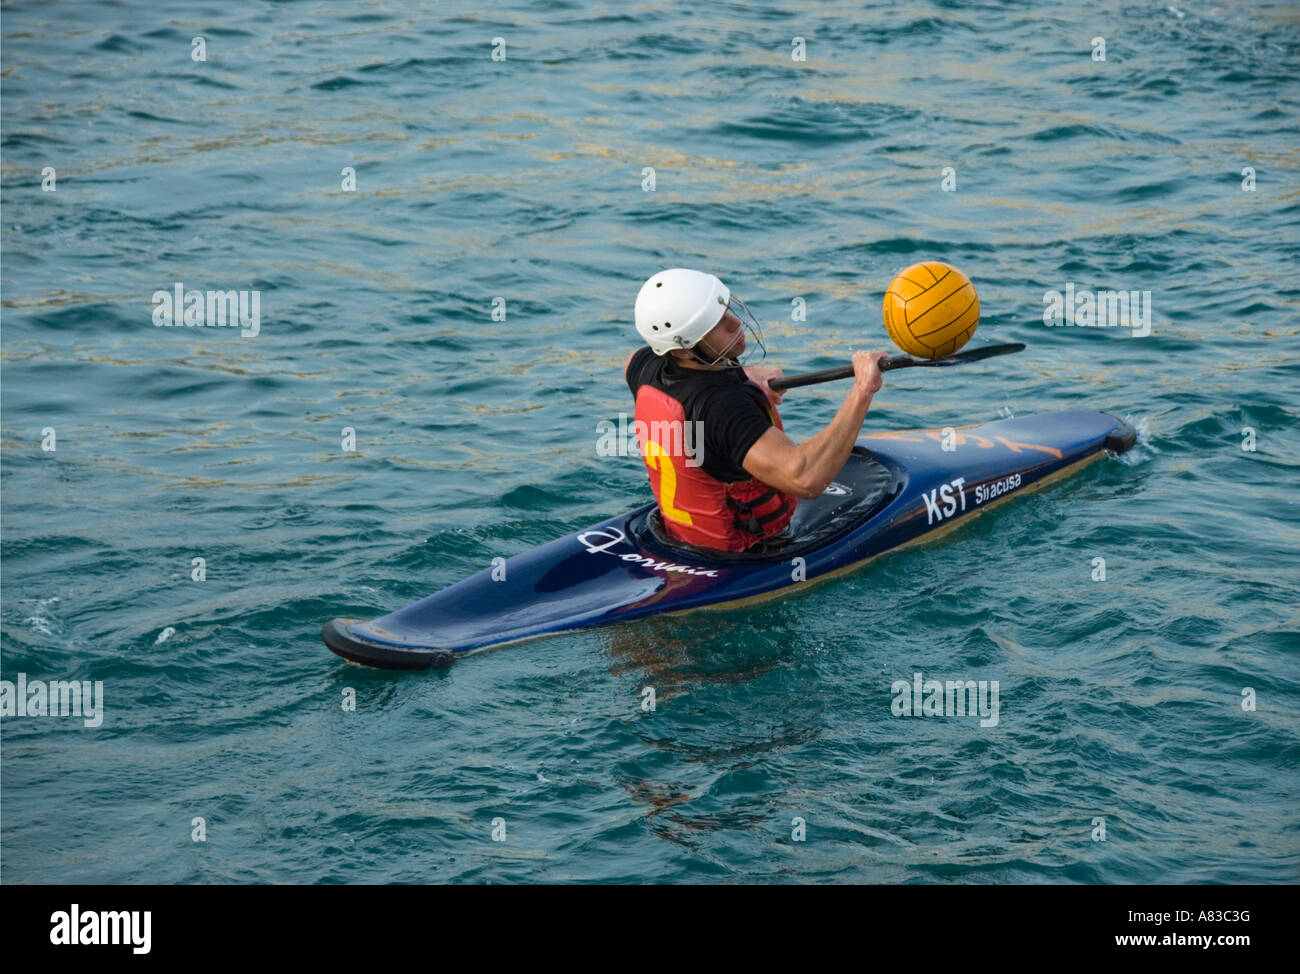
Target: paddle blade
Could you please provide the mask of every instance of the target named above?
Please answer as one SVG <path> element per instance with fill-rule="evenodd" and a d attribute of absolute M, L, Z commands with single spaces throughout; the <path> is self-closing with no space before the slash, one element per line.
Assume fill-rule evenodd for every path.
<path fill-rule="evenodd" d="M 1027 347 L 1024 343 L 1006 343 L 976 348 L 955 353 L 951 355 L 933 359 L 912 359 L 908 362 L 908 366 L 896 366 L 894 367 L 927 366 L 944 367 L 978 361 L 992 357 L 1022 351 Z"/>

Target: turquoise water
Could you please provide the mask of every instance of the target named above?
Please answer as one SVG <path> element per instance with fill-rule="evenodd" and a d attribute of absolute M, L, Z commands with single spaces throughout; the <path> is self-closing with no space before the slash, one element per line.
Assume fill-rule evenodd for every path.
<path fill-rule="evenodd" d="M 104 722 L 14 716 L 3 720 L 3 880 L 14 882 L 1297 882 L 1300 754 L 1297 235 L 1300 218 L 1300 19 L 1291 5 L 815 4 L 469 5 L 11 3 L 3 12 L 3 678 L 103 680 Z M 885 347 L 879 302 L 895 271 L 930 257 L 956 263 L 976 281 L 984 314 L 975 342 L 1026 341 L 1028 352 L 984 366 L 891 373 L 867 420 L 871 429 L 937 426 L 1063 408 L 1103 408 L 1140 426 L 1140 446 L 948 534 L 788 600 L 533 641 L 421 675 L 346 666 L 317 637 L 328 617 L 381 615 L 505 557 L 648 500 L 640 459 L 597 456 L 597 424 L 632 406 L 618 369 L 633 345 L 631 306 L 641 280 L 665 265 L 717 272 L 764 321 L 770 361 L 792 371 L 840 365 L 856 347 Z M 892 682 L 934 677 L 1000 682 L 1000 723 L 892 717 Z M 260 331 L 154 327 L 150 296 L 173 287 L 260 290 Z M 1152 331 L 1045 327 L 1043 293 L 1066 287 L 1151 291 Z M 829 420 L 845 388 L 821 385 L 786 397 L 786 428 L 802 439 Z"/>

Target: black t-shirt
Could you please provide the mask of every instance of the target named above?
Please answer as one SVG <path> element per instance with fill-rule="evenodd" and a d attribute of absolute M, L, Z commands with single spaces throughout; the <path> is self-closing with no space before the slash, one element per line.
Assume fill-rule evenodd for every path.
<path fill-rule="evenodd" d="M 642 385 L 650 385 L 681 402 L 686 422 L 701 422 L 704 442 L 702 469 L 717 480 L 730 483 L 750 479 L 751 475 L 743 469 L 743 460 L 754 443 L 774 424 L 766 394 L 747 378 L 742 367 L 707 370 L 688 369 L 677 365 L 671 355 L 657 356 L 647 345 L 635 353 L 627 369 L 627 380 L 634 397 Z"/>

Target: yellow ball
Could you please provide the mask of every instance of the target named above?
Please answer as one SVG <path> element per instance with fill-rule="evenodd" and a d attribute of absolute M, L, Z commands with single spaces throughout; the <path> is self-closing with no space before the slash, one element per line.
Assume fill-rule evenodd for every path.
<path fill-rule="evenodd" d="M 932 359 L 951 354 L 960 349 L 974 333 L 979 319 L 979 300 L 972 282 L 959 270 L 940 261 L 926 261 L 906 268 L 893 279 L 886 293 L 883 306 L 884 325 L 891 339 L 901 350 L 918 357 Z"/>

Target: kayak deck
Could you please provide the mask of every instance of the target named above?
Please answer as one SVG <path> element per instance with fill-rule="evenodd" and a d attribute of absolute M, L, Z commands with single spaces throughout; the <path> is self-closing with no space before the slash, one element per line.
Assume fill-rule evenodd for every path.
<path fill-rule="evenodd" d="M 469 653 L 541 635 L 633 620 L 644 616 L 738 602 L 795 589 L 909 543 L 943 532 L 995 503 L 1069 471 L 1109 450 L 1122 453 L 1136 437 L 1129 425 L 1103 412 L 1065 411 L 954 428 L 874 433 L 862 437 L 834 484 L 816 500 L 801 501 L 791 522 L 792 540 L 767 542 L 760 551 L 737 554 L 705 552 L 672 542 L 662 532 L 653 503 L 513 557 L 404 608 L 371 621 L 336 619 L 326 624 L 321 635 L 330 650 L 350 661 L 387 668 L 416 669 L 447 665 Z"/>

